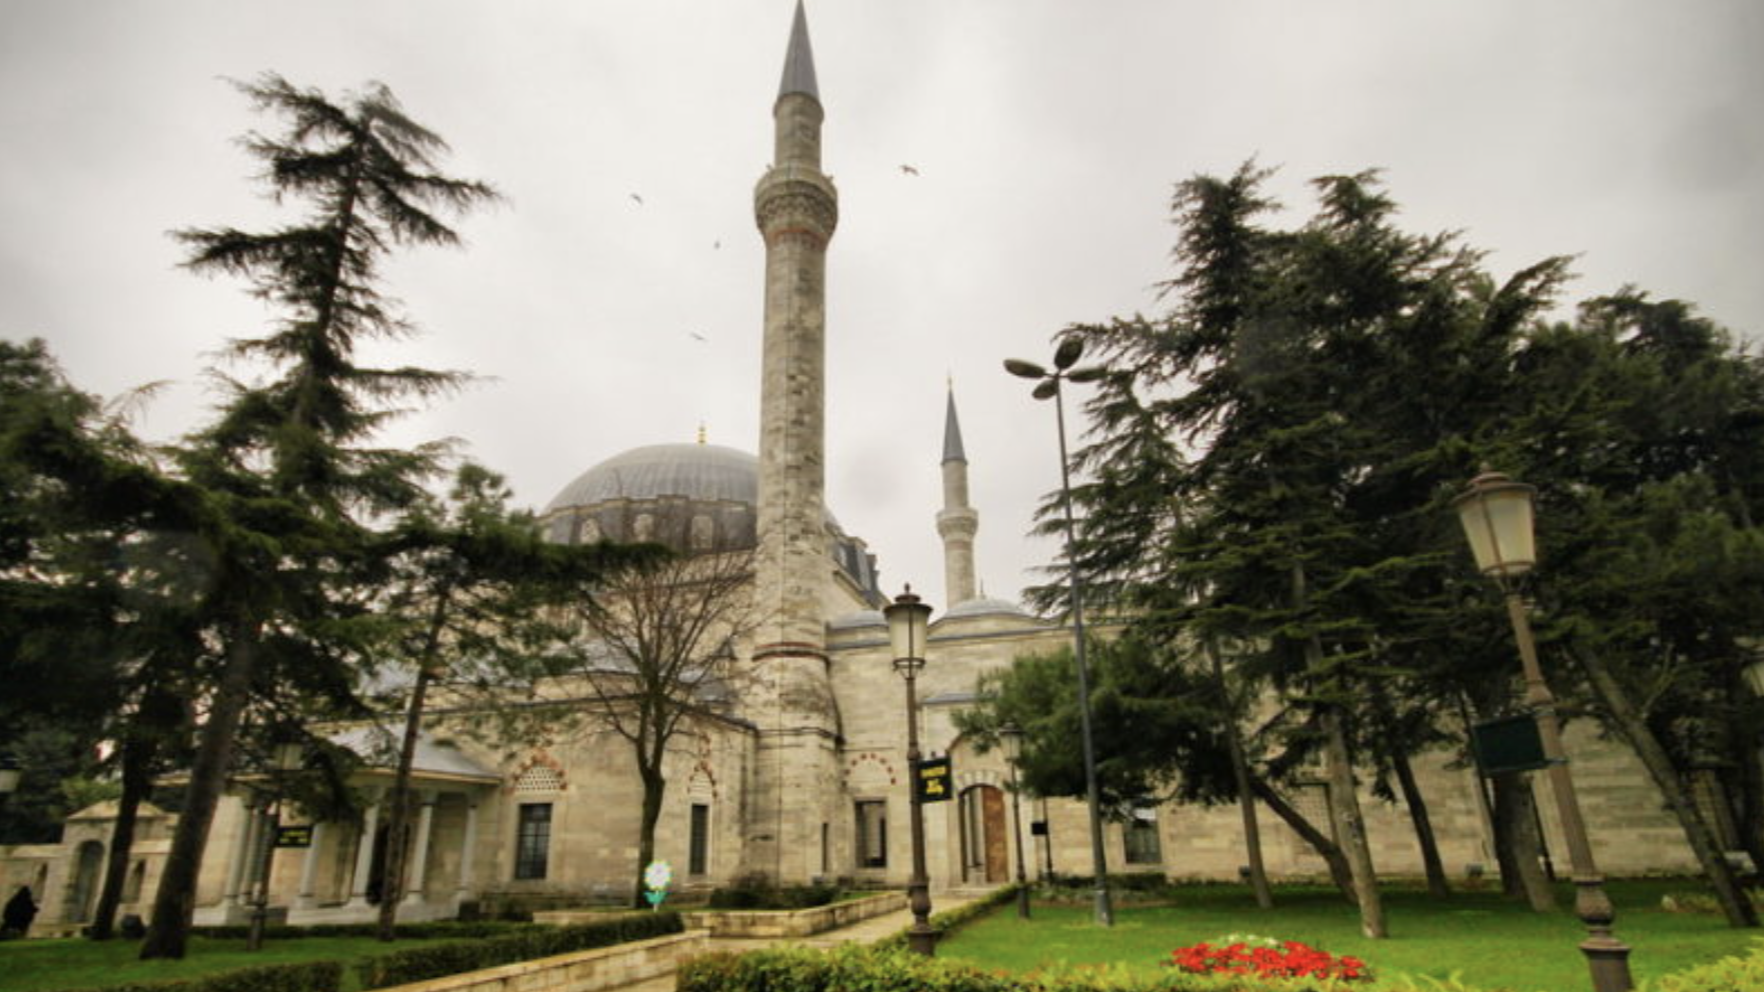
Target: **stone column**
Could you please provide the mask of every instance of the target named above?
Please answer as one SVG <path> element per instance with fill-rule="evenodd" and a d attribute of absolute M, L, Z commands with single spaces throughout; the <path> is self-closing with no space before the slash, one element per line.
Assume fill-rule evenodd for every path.
<path fill-rule="evenodd" d="M 365 810 L 351 881 L 351 889 L 348 906 L 368 906 L 367 895 L 372 869 L 373 853 L 380 809 L 380 796 L 376 794 L 370 806 Z"/>
<path fill-rule="evenodd" d="M 463 832 L 461 855 L 455 897 L 456 904 L 466 898 L 473 887 L 472 879 L 478 822 L 478 798 L 474 795 L 467 797 L 468 804 Z"/>
<path fill-rule="evenodd" d="M 223 898 L 223 905 L 234 904 L 243 904 L 243 893 L 247 868 L 250 863 L 258 826 L 255 797 L 248 796 L 241 799 L 243 821 L 240 825 L 230 854 L 226 886 Z"/>
<path fill-rule="evenodd" d="M 406 872 L 406 893 L 403 900 L 404 905 L 418 904 L 424 901 L 424 887 L 433 821 L 434 808 L 439 794 L 434 791 L 426 791 L 421 794 L 421 808 L 417 825 L 414 850 L 410 856 Z"/>
<path fill-rule="evenodd" d="M 310 846 L 306 849 L 302 865 L 298 892 L 294 908 L 312 908 L 316 906 L 315 886 L 321 849 L 328 830 L 326 821 L 314 822 L 311 834 Z"/>

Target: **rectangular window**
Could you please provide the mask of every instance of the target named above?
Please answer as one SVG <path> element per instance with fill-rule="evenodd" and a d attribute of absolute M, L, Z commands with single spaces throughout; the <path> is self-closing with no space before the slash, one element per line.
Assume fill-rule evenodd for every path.
<path fill-rule="evenodd" d="M 1125 860 L 1127 864 L 1157 865 L 1162 863 L 1161 850 L 1156 811 L 1148 807 L 1135 807 L 1124 827 Z"/>
<path fill-rule="evenodd" d="M 856 814 L 858 866 L 862 868 L 882 868 L 887 866 L 886 802 L 879 800 L 868 800 L 856 802 Z"/>
<path fill-rule="evenodd" d="M 552 806 L 549 802 L 519 805 L 514 872 L 515 879 L 532 880 L 543 879 L 547 876 L 549 840 L 552 812 Z"/>
<path fill-rule="evenodd" d="M 690 824 L 688 870 L 689 875 L 698 876 L 706 874 L 708 870 L 708 834 L 710 807 L 706 804 L 694 804 L 690 808 Z"/>

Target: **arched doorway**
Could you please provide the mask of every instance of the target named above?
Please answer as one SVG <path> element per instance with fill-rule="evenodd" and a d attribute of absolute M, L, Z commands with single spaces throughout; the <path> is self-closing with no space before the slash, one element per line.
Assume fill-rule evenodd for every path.
<path fill-rule="evenodd" d="M 1008 881 L 1008 848 L 1004 798 L 1002 790 L 992 785 L 975 785 L 963 791 L 959 800 L 962 880 L 967 883 L 995 883 Z"/>
<path fill-rule="evenodd" d="M 75 871 L 66 911 L 66 918 L 71 922 L 85 922 L 90 920 L 103 868 L 104 856 L 104 845 L 96 840 L 89 840 L 80 844 L 77 850 Z"/>

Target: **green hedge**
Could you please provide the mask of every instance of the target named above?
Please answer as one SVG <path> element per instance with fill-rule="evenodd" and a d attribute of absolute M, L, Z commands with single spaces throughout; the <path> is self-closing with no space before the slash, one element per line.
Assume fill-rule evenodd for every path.
<path fill-rule="evenodd" d="M 748 875 L 735 879 L 731 884 L 712 890 L 708 900 L 708 908 L 724 910 L 798 910 L 830 904 L 839 896 L 839 888 L 829 885 L 777 886 L 764 875 Z"/>
<path fill-rule="evenodd" d="M 131 983 L 84 990 L 82 992 L 335 992 L 340 988 L 344 965 L 336 961 L 317 961 L 245 968 L 182 980 Z"/>
<path fill-rule="evenodd" d="M 970 922 L 990 912 L 997 907 L 1014 901 L 1018 888 L 1014 885 L 1007 885 L 993 891 L 986 896 L 945 913 L 933 913 L 929 920 L 930 925 L 946 937 Z M 904 930 L 876 942 L 874 946 L 888 950 L 908 947 L 908 930 Z"/>
<path fill-rule="evenodd" d="M 401 950 L 367 959 L 357 966 L 363 989 L 381 988 L 506 964 L 678 933 L 684 929 L 679 913 L 670 912 L 636 913 L 603 921 L 559 927 L 521 927 L 518 932 L 481 940 L 450 942 Z"/>
<path fill-rule="evenodd" d="M 677 992 L 953 992 L 1321 992 L 1355 992 L 1360 986 L 1312 982 L 1303 980 L 1271 981 L 1240 977 L 1190 975 L 1171 970 L 1149 978 L 1118 967 L 1053 969 L 1022 976 L 987 971 L 945 959 L 919 956 L 902 949 L 880 949 L 849 945 L 829 951 L 794 948 L 751 951 L 744 954 L 716 953 L 687 961 L 677 973 Z"/>
<path fill-rule="evenodd" d="M 448 921 L 402 924 L 395 926 L 395 936 L 400 939 L 474 939 L 499 936 L 531 929 L 535 924 L 501 920 L 464 922 Z M 288 925 L 277 924 L 265 927 L 265 940 L 281 940 L 305 938 L 330 938 L 375 937 L 379 932 L 377 923 L 354 923 L 350 924 Z M 190 935 L 214 939 L 245 939 L 249 932 L 249 925 L 193 926 Z"/>

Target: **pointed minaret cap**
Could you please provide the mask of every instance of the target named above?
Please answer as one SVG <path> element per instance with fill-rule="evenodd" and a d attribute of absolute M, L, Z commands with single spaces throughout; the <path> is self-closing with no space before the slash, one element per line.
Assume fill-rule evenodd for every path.
<path fill-rule="evenodd" d="M 953 382 L 949 386 L 942 462 L 947 463 L 953 461 L 966 463 L 965 452 L 953 394 Z"/>
<path fill-rule="evenodd" d="M 819 102 L 819 97 L 812 51 L 807 30 L 805 13 L 802 2 L 798 0 L 780 87 L 779 98 L 792 93 L 804 93 Z"/>

